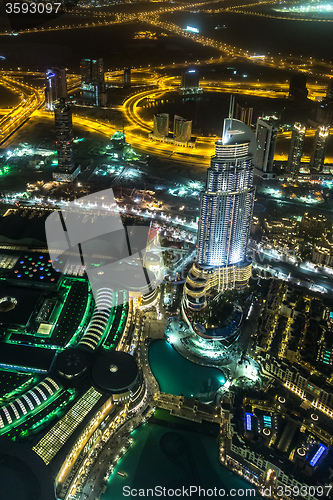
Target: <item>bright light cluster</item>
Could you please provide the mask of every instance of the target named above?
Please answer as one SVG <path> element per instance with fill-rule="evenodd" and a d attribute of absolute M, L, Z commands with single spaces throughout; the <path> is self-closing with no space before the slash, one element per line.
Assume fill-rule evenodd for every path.
<path fill-rule="evenodd" d="M 282 12 L 305 13 L 329 13 L 333 12 L 333 4 L 325 3 L 319 3 L 314 5 L 315 4 L 298 5 L 287 7 L 277 9 L 273 9 L 278 12 Z"/>

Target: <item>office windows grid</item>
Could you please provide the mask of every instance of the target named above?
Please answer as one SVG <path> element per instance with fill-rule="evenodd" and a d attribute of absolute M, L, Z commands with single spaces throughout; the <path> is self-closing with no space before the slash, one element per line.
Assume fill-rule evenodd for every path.
<path fill-rule="evenodd" d="M 101 398 L 101 394 L 92 387 L 74 404 L 74 405 L 61 420 L 56 423 L 50 430 L 37 444 L 33 449 L 43 460 L 48 465 L 80 424 L 99 400 Z"/>

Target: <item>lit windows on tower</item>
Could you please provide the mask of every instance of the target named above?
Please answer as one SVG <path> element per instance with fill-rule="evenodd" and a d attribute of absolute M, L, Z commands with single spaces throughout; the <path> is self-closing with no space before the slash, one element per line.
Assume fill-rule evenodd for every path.
<path fill-rule="evenodd" d="M 63 181 L 72 181 L 81 171 L 79 166 L 75 167 L 73 155 L 73 144 L 72 121 L 72 114 L 70 105 L 68 104 L 62 99 L 57 105 L 55 109 L 56 146 L 58 159 L 58 168 L 53 174 L 54 180 Z"/>
<path fill-rule="evenodd" d="M 197 251 L 196 262 L 189 272 L 184 289 L 184 302 L 190 310 L 199 310 L 207 307 L 206 294 L 211 289 L 218 291 L 235 288 L 242 288 L 247 285 L 251 272 L 251 262 L 246 260 L 246 253 L 252 218 L 255 193 L 255 189 L 253 185 L 253 170 L 252 161 L 255 151 L 255 137 L 250 128 L 242 122 L 231 117 L 224 121 L 223 139 L 216 142 L 215 154 L 211 160 L 211 164 L 207 171 L 206 187 L 201 196 L 201 204 L 198 231 Z"/>
<path fill-rule="evenodd" d="M 254 164 L 256 168 L 264 177 L 273 172 L 273 163 L 276 144 L 277 136 L 278 129 L 276 123 L 272 120 L 268 120 L 259 118 L 257 121 L 256 132 L 256 138 L 257 146 L 254 160 Z"/>
<path fill-rule="evenodd" d="M 46 83 L 45 94 L 46 108 L 53 111 L 57 103 L 62 99 L 67 99 L 67 91 L 66 70 L 63 68 L 53 67 L 47 70 L 46 75 Z"/>
<path fill-rule="evenodd" d="M 293 129 L 292 133 L 290 149 L 288 159 L 287 172 L 297 176 L 299 172 L 304 143 L 306 128 L 299 123 L 295 123 Z"/>
<path fill-rule="evenodd" d="M 310 163 L 310 167 L 311 171 L 316 172 L 322 172 L 324 164 L 325 159 L 330 126 L 328 125 L 322 125 L 318 127 L 315 136 L 313 150 Z"/>

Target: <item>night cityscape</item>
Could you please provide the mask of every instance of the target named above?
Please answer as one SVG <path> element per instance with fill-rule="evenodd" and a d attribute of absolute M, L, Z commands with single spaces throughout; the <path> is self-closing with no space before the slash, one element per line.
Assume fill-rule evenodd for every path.
<path fill-rule="evenodd" d="M 326 0 L 142 0 L 5 0 L 0 6 L 0 500 L 120 500 L 124 498 L 255 498 L 320 500 L 333 497 L 333 196 L 333 5 Z"/>

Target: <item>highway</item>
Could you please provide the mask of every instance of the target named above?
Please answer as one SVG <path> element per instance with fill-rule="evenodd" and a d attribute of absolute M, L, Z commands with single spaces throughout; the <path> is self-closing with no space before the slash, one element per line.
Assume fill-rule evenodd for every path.
<path fill-rule="evenodd" d="M 253 63 L 274 68 L 287 69 L 308 73 L 318 76 L 332 77 L 333 66 L 332 62 L 317 60 L 307 56 L 277 56 L 273 57 L 267 54 L 259 55 L 255 53 L 250 53 L 246 48 L 233 46 L 205 36 L 200 33 L 191 32 L 173 23 L 161 20 L 161 15 L 181 10 L 190 11 L 194 9 L 207 13 L 226 12 L 230 11 L 248 15 L 265 15 L 270 18 L 272 16 L 242 9 L 244 7 L 248 8 L 250 4 L 244 5 L 241 1 L 231 7 L 226 5 L 221 7 L 219 0 L 207 1 L 203 2 L 186 3 L 179 5 L 166 5 L 162 6 L 158 4 L 149 11 L 124 13 L 113 13 L 86 8 L 72 10 L 71 14 L 76 14 L 81 17 L 90 16 L 89 22 L 84 23 L 73 20 L 70 24 L 45 25 L 41 27 L 22 30 L 14 34 L 27 33 L 34 33 L 48 31 L 88 28 L 118 24 L 125 24 L 139 21 L 149 25 L 155 26 L 185 38 L 188 38 L 195 42 L 215 49 L 223 55 Z M 5 30 L 0 35 L 12 34 Z M 291 16 L 279 16 L 285 19 L 291 19 Z M 260 5 L 259 1 L 251 4 L 253 6 Z M 320 22 L 326 22 L 326 19 L 315 19 Z M 299 20 L 311 20 L 311 18 L 304 17 Z M 320 65 L 322 70 L 314 69 Z M 275 19 L 280 15 L 274 14 Z M 218 5 L 214 8 L 214 3 Z"/>
<path fill-rule="evenodd" d="M 25 121 L 29 119 L 33 112 L 37 110 L 44 102 L 44 89 L 37 89 L 31 86 L 16 80 L 12 77 L 1 74 L 0 77 L 0 85 L 6 86 L 9 89 L 16 93 L 19 93 L 21 97 L 20 103 L 12 109 L 0 119 L 0 145 L 7 140 L 9 136 L 13 134 Z"/>

